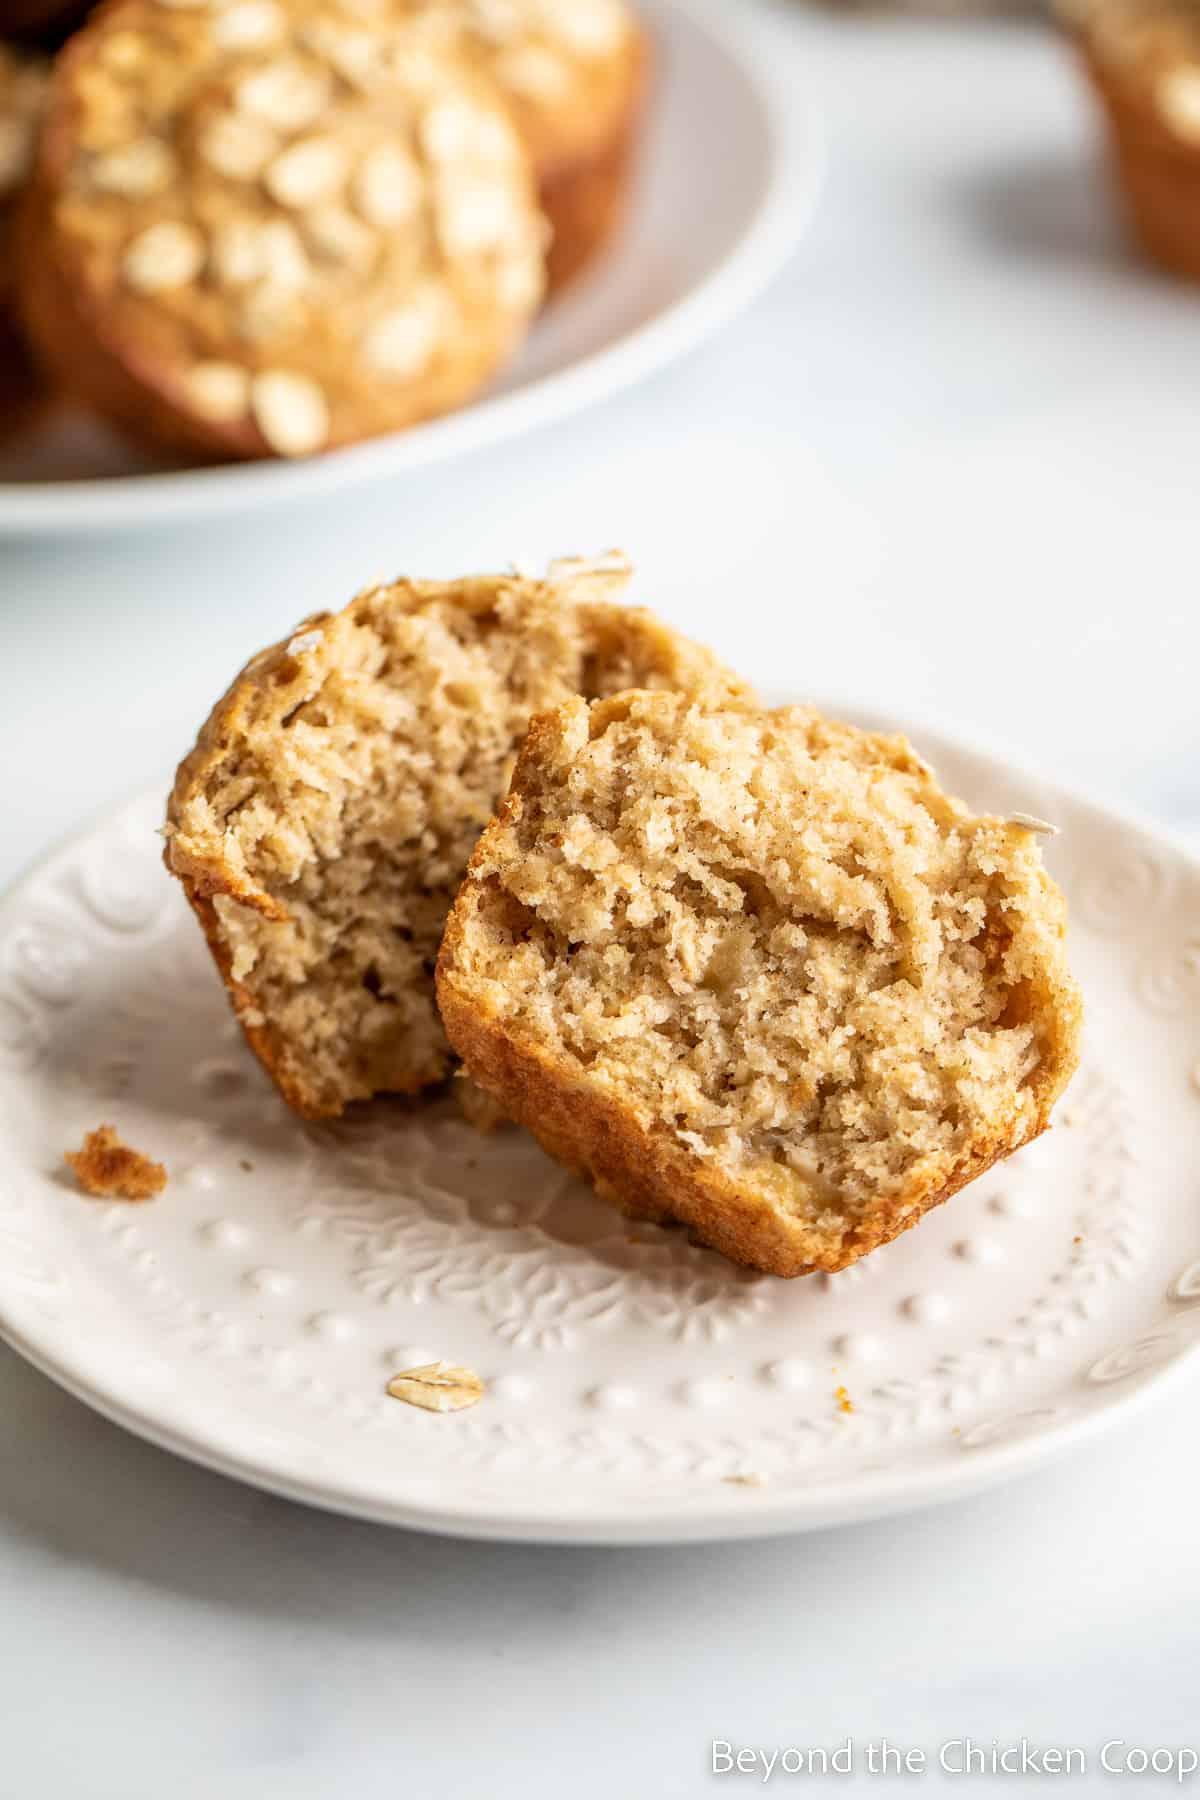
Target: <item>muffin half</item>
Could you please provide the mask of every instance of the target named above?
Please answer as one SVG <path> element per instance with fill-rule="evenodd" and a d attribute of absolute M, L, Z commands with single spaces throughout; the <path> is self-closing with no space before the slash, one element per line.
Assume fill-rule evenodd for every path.
<path fill-rule="evenodd" d="M 799 707 L 764 714 L 707 708 L 671 694 L 630 693 L 589 705 L 575 698 L 531 726 L 505 804 L 480 841 L 446 931 L 438 968 L 438 999 L 449 1038 L 471 1076 L 555 1155 L 633 1217 L 686 1223 L 700 1240 L 739 1262 L 783 1276 L 840 1269 L 906 1228 L 1000 1158 L 1039 1134 L 1075 1066 L 1081 1004 L 1065 959 L 1065 908 L 1026 822 L 974 816 L 944 792 L 904 740 L 862 732 Z"/>
<path fill-rule="evenodd" d="M 435 1006 L 433 972 L 443 926 L 475 842 L 498 802 L 531 715 L 574 695 L 603 696 L 638 683 L 735 703 L 749 692 L 718 660 L 644 611 L 617 603 L 630 573 L 622 558 L 556 565 L 544 581 L 499 574 L 448 582 L 398 582 L 366 591 L 340 613 L 318 615 L 250 662 L 214 710 L 178 774 L 169 805 L 165 856 L 200 920 L 253 1048 L 296 1110 L 316 1118 L 381 1092 L 413 1092 L 450 1074 L 454 1062 Z"/>
<path fill-rule="evenodd" d="M 1059 13 L 1073 37 L 1107 120 L 1117 182 L 1133 229 L 1146 251 L 1166 269 L 1200 281 L 1200 10 L 1185 0 L 1060 0 Z"/>

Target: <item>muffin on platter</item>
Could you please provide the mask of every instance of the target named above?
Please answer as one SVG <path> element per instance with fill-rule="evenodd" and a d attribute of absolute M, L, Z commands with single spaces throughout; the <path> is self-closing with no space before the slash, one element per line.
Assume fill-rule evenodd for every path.
<path fill-rule="evenodd" d="M 19 431 L 41 409 L 47 391 L 32 361 L 14 317 L 16 259 L 16 213 L 33 164 L 37 134 L 44 104 L 50 66 L 44 57 L 0 40 L 0 442 Z"/>
<path fill-rule="evenodd" d="M 0 26 L 8 36 L 52 46 L 81 23 L 90 9 L 93 0 L 4 0 L 0 12 Z"/>
<path fill-rule="evenodd" d="M 167 4 L 165 0 L 110 0 L 57 57 L 32 190 L 23 213 L 20 267 L 22 316 L 39 353 L 70 393 L 131 434 L 172 451 L 210 458 L 292 457 L 341 446 L 442 413 L 469 400 L 518 346 L 543 297 L 545 231 L 527 158 L 503 99 L 456 50 L 416 42 L 406 21 L 373 15 L 369 31 L 332 0 L 235 0 L 220 6 Z"/>

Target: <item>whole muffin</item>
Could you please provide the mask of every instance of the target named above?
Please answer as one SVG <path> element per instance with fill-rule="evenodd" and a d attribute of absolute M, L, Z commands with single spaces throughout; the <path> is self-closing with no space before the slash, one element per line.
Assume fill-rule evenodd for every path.
<path fill-rule="evenodd" d="M 1183 0 L 1065 0 L 1060 13 L 1075 41 L 1107 118 L 1117 178 L 1133 228 L 1148 254 L 1173 272 L 1200 281 L 1200 5 Z"/>
<path fill-rule="evenodd" d="M 23 218 L 21 303 L 30 336 L 65 385 L 119 427 L 169 449 L 213 459 L 304 455 L 398 429 L 469 400 L 519 343 L 543 295 L 545 233 L 527 160 L 503 101 L 456 52 L 416 43 L 406 23 L 372 13 L 369 27 L 329 0 L 235 0 L 223 6 L 173 4 L 166 0 L 111 0 L 57 59 L 33 188 Z"/>

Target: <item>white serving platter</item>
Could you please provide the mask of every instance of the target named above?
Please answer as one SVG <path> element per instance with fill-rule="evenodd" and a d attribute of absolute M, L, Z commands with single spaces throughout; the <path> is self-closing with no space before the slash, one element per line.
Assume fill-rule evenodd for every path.
<path fill-rule="evenodd" d="M 171 1450 L 277 1493 L 378 1521 L 480 1537 L 622 1543 L 750 1536 L 870 1517 L 969 1494 L 1080 1445 L 1181 1376 L 1200 1344 L 1200 863 L 1162 836 L 963 743 L 909 728 L 945 783 L 980 808 L 1029 811 L 1062 826 L 1048 857 L 1071 902 L 1073 962 L 1088 1003 L 1084 1062 L 1050 1134 L 986 1175 L 895 1243 L 842 1274 L 787 1283 L 741 1271 L 673 1231 L 632 1225 L 549 1162 L 520 1131 L 479 1138 L 449 1107 L 379 1106 L 337 1127 L 307 1127 L 290 1115 L 240 1040 L 196 927 L 160 863 L 160 797 L 145 797 L 57 851 L 0 900 L 0 1333 L 41 1369 L 109 1417 Z M 168 1165 L 171 1183 L 158 1201 L 140 1206 L 86 1200 L 63 1169 L 62 1152 L 103 1119 Z M 477 1368 L 488 1393 L 472 1410 L 442 1417 L 397 1404 L 384 1390 L 392 1372 L 438 1357 Z"/>

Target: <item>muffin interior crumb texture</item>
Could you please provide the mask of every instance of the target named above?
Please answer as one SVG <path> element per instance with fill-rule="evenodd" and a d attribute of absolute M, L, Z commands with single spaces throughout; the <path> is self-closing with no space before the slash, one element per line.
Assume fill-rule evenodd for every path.
<path fill-rule="evenodd" d="M 494 1046 L 500 1035 L 576 1096 L 551 1148 L 570 1151 L 571 1120 L 599 1108 L 604 1154 L 628 1130 L 625 1179 L 653 1192 L 657 1162 L 754 1197 L 787 1222 L 807 1263 L 835 1267 L 909 1223 L 950 1182 L 1036 1134 L 1074 1065 L 1079 1000 L 1065 965 L 1063 906 L 1029 829 L 997 817 L 975 817 L 945 793 L 903 739 L 867 734 L 802 709 L 709 712 L 671 695 L 628 694 L 591 707 L 573 700 L 531 731 L 505 809 L 482 841 L 447 938 L 441 998 L 467 1007 Z M 505 1056 L 474 1058 L 451 1026 L 469 1069 L 520 1112 L 522 1080 L 504 1083 Z M 540 1095 L 524 1117 L 537 1130 Z M 602 1185 L 622 1187 L 611 1166 Z"/>
<path fill-rule="evenodd" d="M 511 575 L 442 583 L 398 583 L 366 592 L 340 614 L 319 616 L 251 663 L 216 709 L 177 778 L 168 823 L 167 864 L 180 875 L 229 982 L 247 1035 L 293 1105 L 312 1116 L 336 1114 L 349 1102 L 380 1092 L 412 1092 L 449 1074 L 453 1063 L 434 1000 L 433 971 L 445 919 L 475 842 L 499 800 L 530 716 L 575 694 L 603 696 L 633 685 L 675 687 L 732 698 L 745 691 L 714 657 L 668 630 L 645 611 L 617 604 L 629 567 L 616 557 L 596 563 L 562 563 L 542 582 Z"/>
<path fill-rule="evenodd" d="M 122 1142 L 116 1129 L 111 1124 L 103 1124 L 87 1134 L 79 1151 L 66 1151 L 63 1156 L 85 1193 L 98 1197 L 142 1201 L 152 1198 L 164 1190 L 167 1182 L 167 1172 L 164 1166 Z"/>

